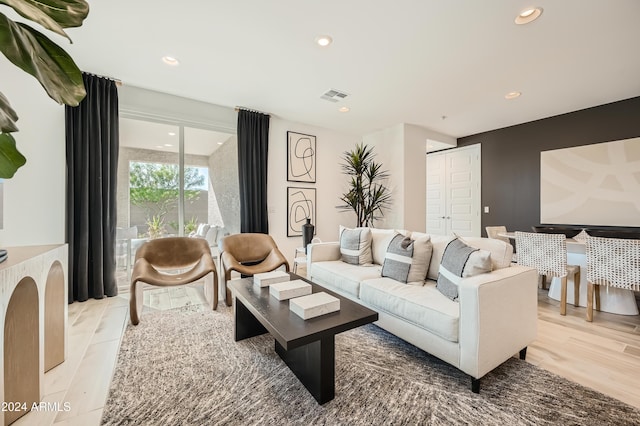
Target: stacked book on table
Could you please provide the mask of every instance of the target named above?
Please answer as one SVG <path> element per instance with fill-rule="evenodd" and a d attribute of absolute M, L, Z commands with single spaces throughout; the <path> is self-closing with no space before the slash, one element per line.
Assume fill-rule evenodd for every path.
<path fill-rule="evenodd" d="M 340 300 L 337 298 L 324 292 L 312 293 L 312 285 L 300 279 L 290 280 L 290 275 L 282 271 L 273 271 L 265 273 L 255 274 L 253 279 L 254 285 L 261 287 L 269 287 L 269 291 L 270 295 L 280 301 L 289 300 L 289 307 L 292 312 L 305 320 L 330 313 L 335 312 L 340 310 Z"/>

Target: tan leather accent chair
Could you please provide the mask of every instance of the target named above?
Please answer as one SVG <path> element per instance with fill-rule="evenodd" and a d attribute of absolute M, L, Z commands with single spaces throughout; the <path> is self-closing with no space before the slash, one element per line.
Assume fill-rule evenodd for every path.
<path fill-rule="evenodd" d="M 227 281 L 230 280 L 232 271 L 236 271 L 243 275 L 252 276 L 257 273 L 270 272 L 284 265 L 288 273 L 289 269 L 289 264 L 270 235 L 259 233 L 242 233 L 225 236 L 221 242 L 221 266 L 224 272 L 223 276 L 223 280 L 226 296 L 225 301 L 227 306 L 231 306 L 232 302 L 231 292 L 226 285 Z"/>
<path fill-rule="evenodd" d="M 146 242 L 137 250 L 131 280 L 130 318 L 133 325 L 138 325 L 143 303 L 142 283 L 163 287 L 183 285 L 193 282 L 205 277 L 205 296 L 209 299 L 212 292 L 214 300 L 210 303 L 213 309 L 217 309 L 218 293 L 218 280 L 215 264 L 212 258 L 209 244 L 205 239 L 184 237 L 169 237 L 151 240 Z M 175 273 L 167 273 L 162 271 L 177 270 L 186 269 L 186 271 Z"/>

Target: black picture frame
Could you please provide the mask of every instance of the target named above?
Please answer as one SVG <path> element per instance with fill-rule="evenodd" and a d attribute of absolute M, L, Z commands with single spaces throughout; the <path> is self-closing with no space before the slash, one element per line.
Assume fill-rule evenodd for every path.
<path fill-rule="evenodd" d="M 287 187 L 287 237 L 297 237 L 302 236 L 302 227 L 306 222 L 306 218 L 310 217 L 312 224 L 316 225 L 316 189 L 307 187 Z M 315 234 L 317 230 L 317 225 L 313 233 Z"/>
<path fill-rule="evenodd" d="M 287 181 L 293 182 L 316 183 L 317 160 L 316 149 L 316 136 L 291 131 L 287 131 Z"/>

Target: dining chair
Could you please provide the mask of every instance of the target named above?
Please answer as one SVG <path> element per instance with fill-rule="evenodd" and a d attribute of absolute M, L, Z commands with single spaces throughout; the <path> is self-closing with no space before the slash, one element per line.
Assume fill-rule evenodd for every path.
<path fill-rule="evenodd" d="M 561 288 L 560 315 L 566 315 L 567 285 L 567 276 L 572 274 L 574 283 L 574 306 L 578 306 L 579 298 L 580 276 L 580 267 L 577 265 L 567 265 L 567 259 L 566 236 L 562 234 L 531 233 L 516 231 L 516 245 L 518 248 L 518 264 L 535 268 L 542 277 L 542 286 L 545 290 L 547 279 L 554 277 L 561 277 Z"/>
<path fill-rule="evenodd" d="M 636 291 L 640 291 L 640 240 L 586 236 L 587 283 L 587 309 L 586 318 L 588 322 L 593 322 L 593 301 L 595 292 L 595 300 L 596 310 L 600 311 L 600 286 L 607 286 Z"/>
<path fill-rule="evenodd" d="M 485 228 L 488 238 L 500 240 L 508 244 L 512 244 L 509 237 L 504 236 L 507 232 L 506 226 L 486 226 Z M 517 254 L 515 251 L 516 248 L 514 246 L 514 252 L 512 258 L 512 262 L 517 263 Z"/>
<path fill-rule="evenodd" d="M 488 238 L 497 239 L 505 242 L 510 244 L 510 241 L 508 237 L 501 236 L 500 234 L 505 234 L 507 231 L 506 226 L 486 226 L 485 228 Z"/>

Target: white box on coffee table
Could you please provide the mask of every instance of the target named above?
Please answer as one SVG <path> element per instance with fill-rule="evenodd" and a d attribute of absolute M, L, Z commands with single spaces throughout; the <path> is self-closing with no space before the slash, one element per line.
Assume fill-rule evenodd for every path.
<path fill-rule="evenodd" d="M 290 300 L 290 310 L 305 320 L 340 310 L 340 301 L 339 299 L 324 292 L 319 292 L 309 295 L 296 298 Z"/>
<path fill-rule="evenodd" d="M 276 270 L 276 271 L 255 274 L 253 277 L 253 281 L 255 285 L 262 287 L 266 287 L 272 284 L 284 282 L 289 281 L 290 277 L 288 273 L 283 271 Z"/>
<path fill-rule="evenodd" d="M 311 294 L 312 290 L 312 286 L 308 283 L 302 280 L 295 280 L 291 281 L 273 284 L 270 287 L 270 294 L 280 301 L 285 300 L 297 297 Z"/>

